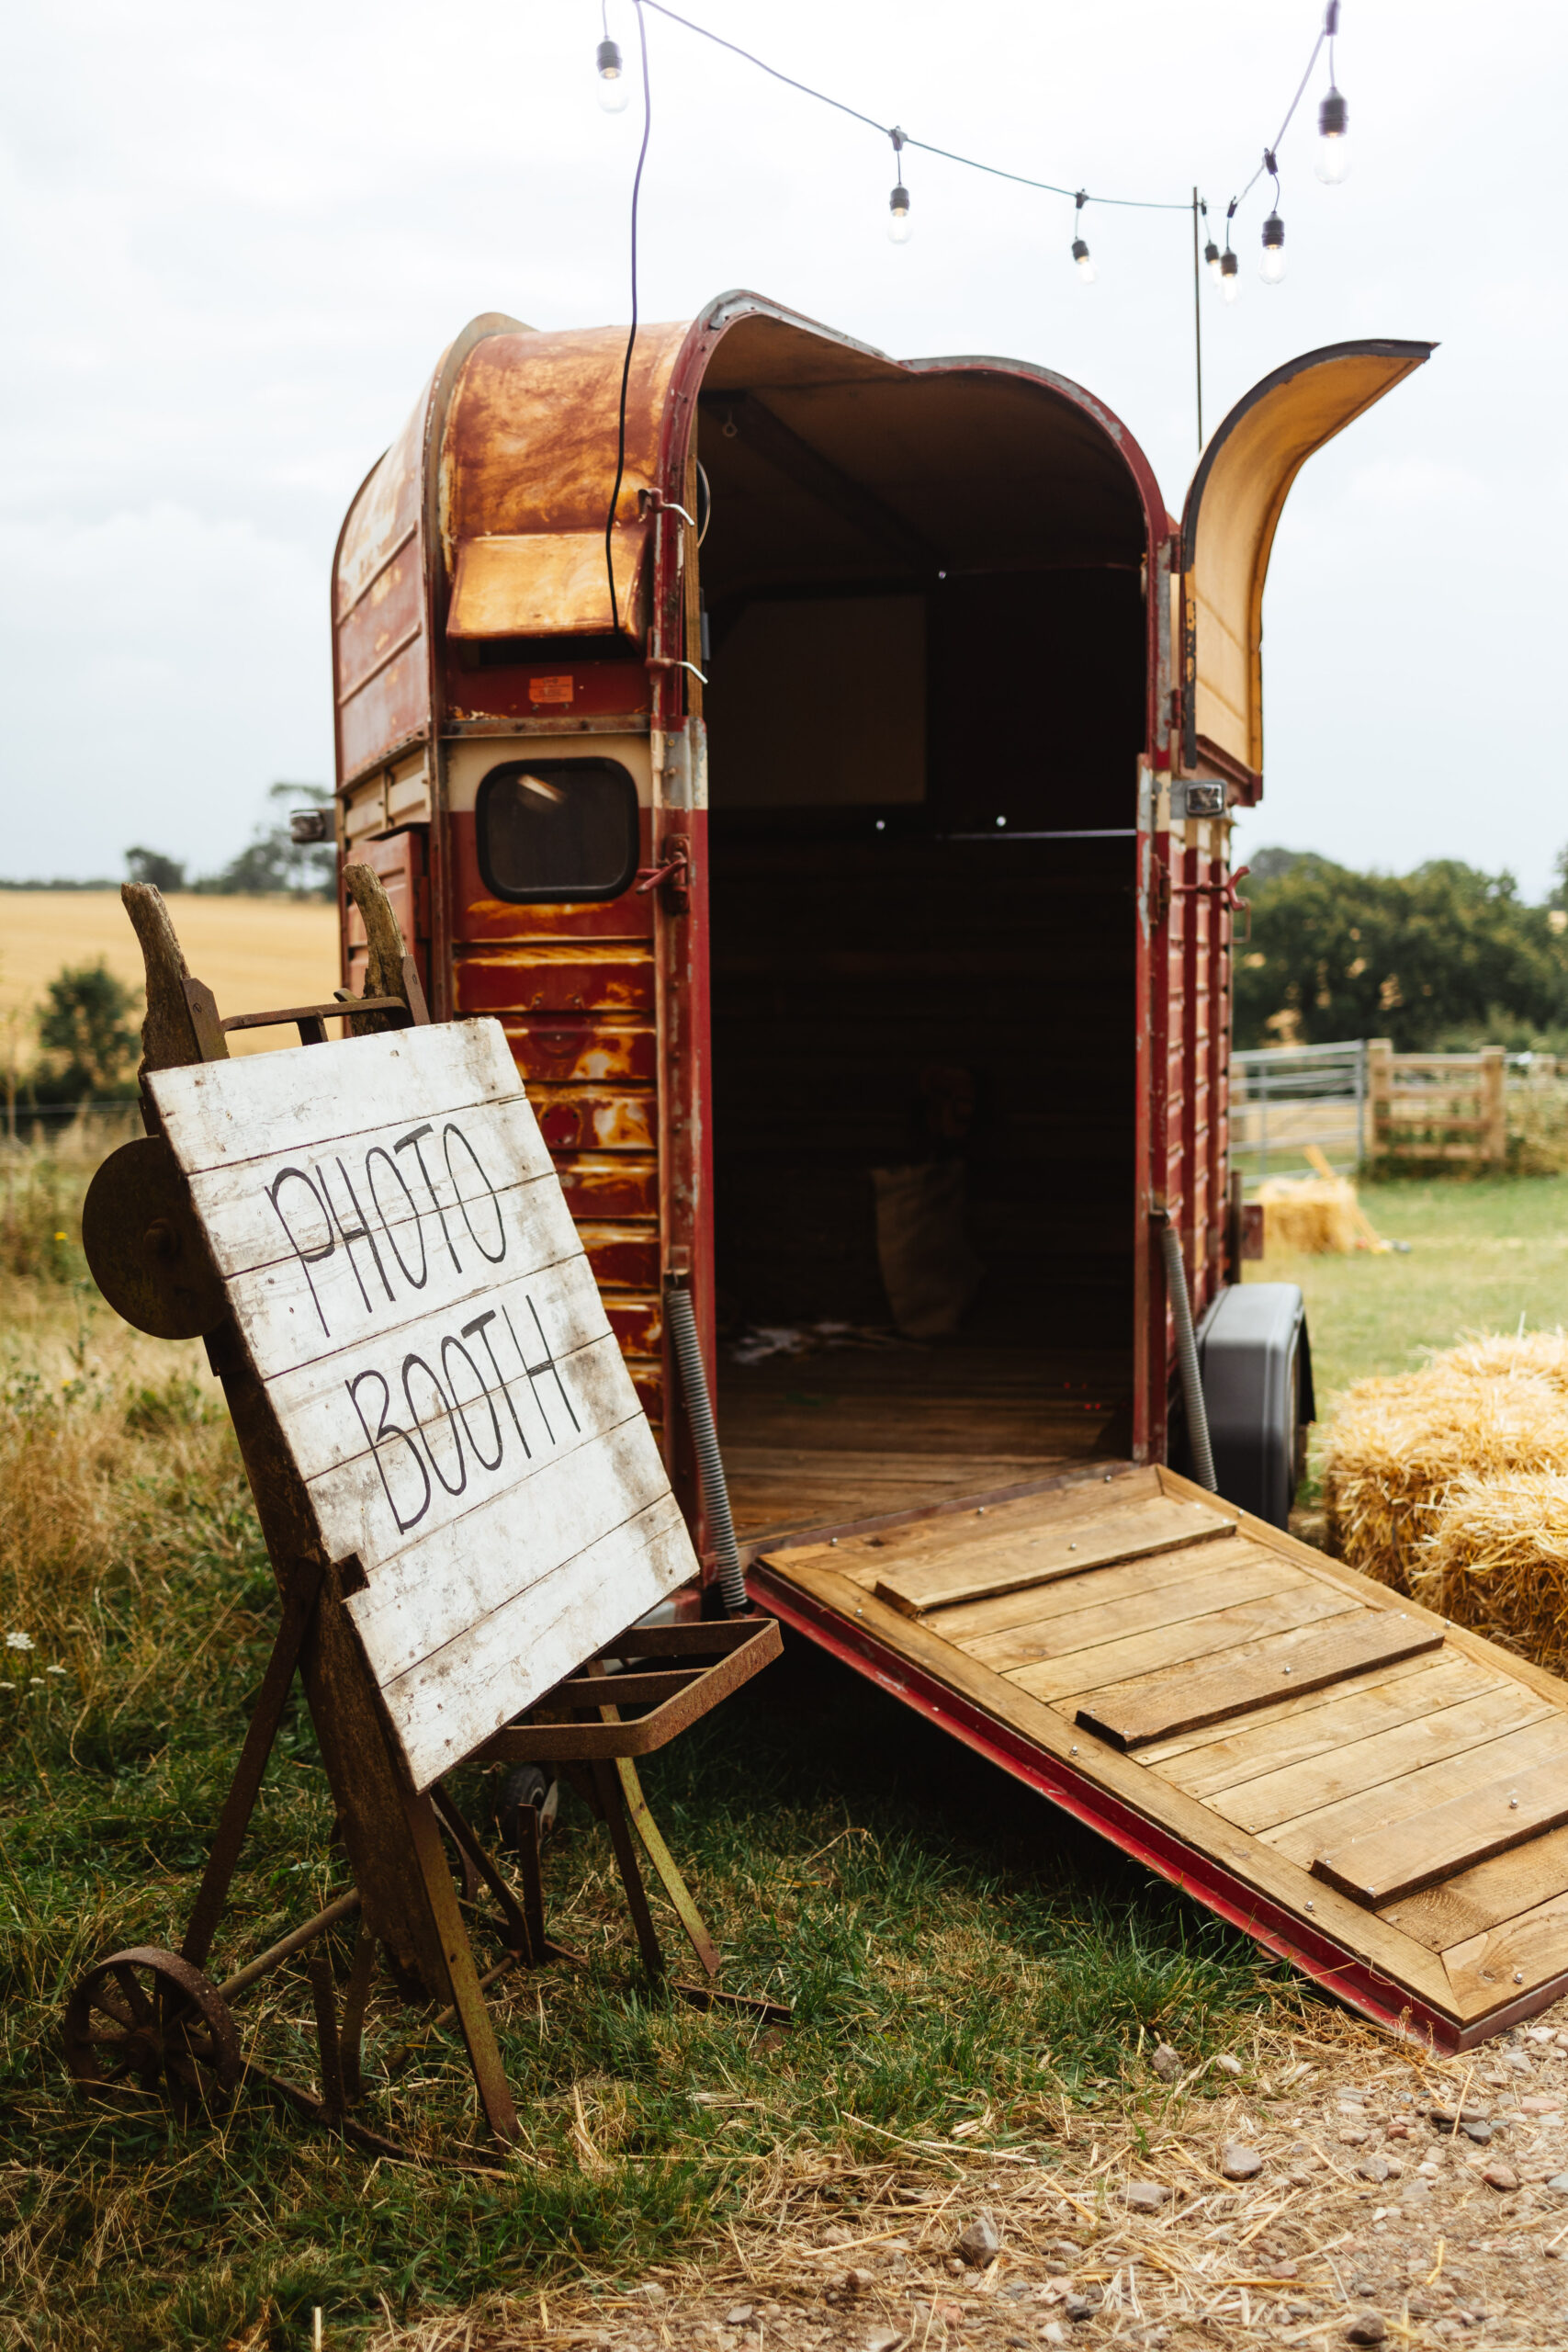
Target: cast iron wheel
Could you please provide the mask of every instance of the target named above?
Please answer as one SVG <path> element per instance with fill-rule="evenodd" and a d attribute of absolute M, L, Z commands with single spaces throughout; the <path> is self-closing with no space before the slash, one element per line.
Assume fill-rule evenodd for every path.
<path fill-rule="evenodd" d="M 243 2063 L 238 2035 L 229 2007 L 209 1978 L 180 1956 L 156 1947 L 132 1947 L 112 1955 L 91 1970 L 75 1987 L 66 2007 L 63 2031 L 65 2059 L 75 2080 L 111 2088 L 135 2082 L 149 2094 L 165 2082 L 172 2103 L 183 2119 L 228 2105 L 238 2086 Z"/>

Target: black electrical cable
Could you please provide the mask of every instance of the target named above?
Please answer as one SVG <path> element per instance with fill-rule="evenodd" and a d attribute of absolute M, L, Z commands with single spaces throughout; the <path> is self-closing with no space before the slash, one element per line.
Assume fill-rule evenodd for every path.
<path fill-rule="evenodd" d="M 822 91 L 780 71 L 743 48 L 682 15 L 660 0 L 638 0 L 639 6 L 644 5 L 716 46 L 722 47 L 785 85 L 852 119 L 887 138 L 893 138 L 892 128 Z M 1044 192 L 1076 198 L 1077 189 L 1028 177 L 903 134 L 905 145 L 976 171 Z M 1190 211 L 1190 203 L 1173 204 L 1154 200 L 1094 197 L 1092 201 L 1132 209 Z"/>
<path fill-rule="evenodd" d="M 630 227 L 631 322 L 623 363 L 619 393 L 616 468 L 605 524 L 604 541 L 613 633 L 619 634 L 619 620 L 613 557 L 615 514 L 625 470 L 629 374 L 637 338 L 638 320 L 637 229 L 640 187 L 649 141 L 651 122 L 651 105 L 646 28 L 643 13 L 644 0 L 634 0 L 638 31 L 644 96 L 644 125 L 632 192 Z"/>
<path fill-rule="evenodd" d="M 843 101 L 774 67 L 748 50 L 689 18 L 660 0 L 636 0 L 640 23 L 644 5 L 714 45 L 724 49 L 778 82 L 892 139 L 893 129 Z M 966 168 L 1040 191 L 1123 209 L 1190 212 L 1191 203 L 1100 196 L 1082 197 L 1077 189 L 1018 174 L 905 134 L 901 134 L 902 144 Z M 1332 42 L 1338 27 L 1340 0 L 1326 0 L 1324 18 L 1303 76 L 1280 129 L 1264 155 L 1275 154 L 1296 112 L 1325 40 L 1329 43 L 1332 66 Z M 1269 165 L 1262 163 L 1238 196 L 1232 198 L 1227 214 L 1228 221 Z"/>

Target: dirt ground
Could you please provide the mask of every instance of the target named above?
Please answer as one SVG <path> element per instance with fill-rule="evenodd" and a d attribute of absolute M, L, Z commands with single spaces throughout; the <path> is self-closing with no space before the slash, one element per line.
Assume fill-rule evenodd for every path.
<path fill-rule="evenodd" d="M 1001 2145 L 983 2120 L 943 2142 L 889 2142 L 885 2165 L 793 2167 L 787 2153 L 750 2210 L 762 2219 L 684 2264 L 656 2267 L 628 2287 L 591 2283 L 405 2324 L 389 2318 L 373 2352 L 548 2352 L 573 2346 L 624 2352 L 1029 2352 L 1054 2346 L 1180 2347 L 1225 2344 L 1562 2346 L 1568 2344 L 1568 2001 L 1524 2029 L 1459 2059 L 1440 2059 L 1329 2013 L 1307 2033 L 1259 2033 L 1252 2051 L 1161 2080 L 1145 2049 L 1148 2086 L 1092 2115 L 1063 2105 Z M 722 2132 L 725 2094 L 705 2096 Z"/>

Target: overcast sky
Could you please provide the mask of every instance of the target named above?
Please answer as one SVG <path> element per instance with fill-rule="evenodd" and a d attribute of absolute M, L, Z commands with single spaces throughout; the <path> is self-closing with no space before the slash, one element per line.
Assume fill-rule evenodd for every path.
<path fill-rule="evenodd" d="M 542 327 L 626 317 L 626 207 L 640 118 L 596 106 L 597 0 L 56 0 L 11 18 L 4 101 L 0 637 L 5 682 L 6 875 L 117 875 L 133 840 L 211 867 L 246 840 L 273 779 L 331 781 L 327 576 L 342 512 L 452 334 L 475 311 L 502 309 Z M 1544 895 L 1568 820 L 1551 745 L 1563 652 L 1565 264 L 1557 154 L 1568 84 L 1568 11 L 1545 0 L 1345 0 L 1337 62 L 1356 151 L 1349 182 L 1325 190 L 1311 172 L 1322 64 L 1281 152 L 1289 276 L 1274 289 L 1256 276 L 1261 189 L 1238 221 L 1242 300 L 1203 299 L 1206 422 L 1290 355 L 1351 335 L 1438 338 L 1433 362 L 1308 465 L 1285 510 L 1266 599 L 1267 798 L 1239 846 L 1282 843 L 1397 870 L 1438 854 L 1513 870 L 1529 896 Z M 1195 455 L 1190 227 L 1187 217 L 1089 209 L 1099 282 L 1081 286 L 1070 264 L 1071 205 L 911 155 L 914 236 L 903 250 L 886 241 L 888 145 L 649 14 L 654 122 L 643 209 L 644 316 L 682 318 L 726 287 L 749 285 L 899 356 L 994 352 L 1042 362 L 1082 381 L 1123 417 L 1178 510 Z M 1217 209 L 1248 176 L 1299 79 L 1316 26 L 1317 0 L 690 0 L 696 18 L 919 137 L 1103 193 L 1185 198 L 1196 178 Z M 612 31 L 635 46 L 631 0 L 609 0 Z"/>

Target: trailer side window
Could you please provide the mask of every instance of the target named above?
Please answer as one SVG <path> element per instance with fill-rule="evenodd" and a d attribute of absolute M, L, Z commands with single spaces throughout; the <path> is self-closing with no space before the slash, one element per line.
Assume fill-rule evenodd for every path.
<path fill-rule="evenodd" d="M 587 758 L 579 760 L 513 761 L 491 770 L 479 786 L 475 809 L 478 860 L 486 889 L 504 901 L 582 901 L 613 899 L 629 888 L 637 870 L 639 838 L 638 806 L 634 780 L 624 765 L 607 759 Z"/>

